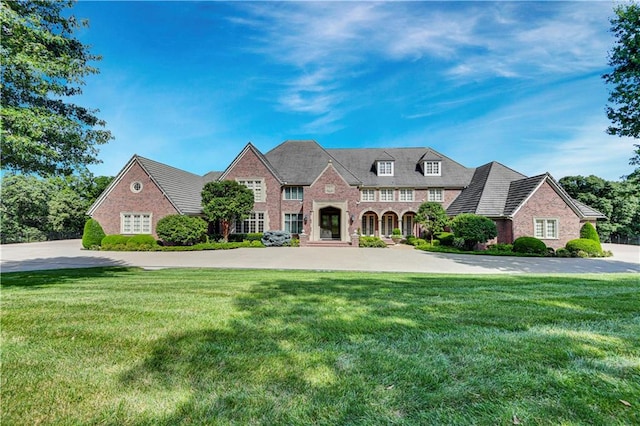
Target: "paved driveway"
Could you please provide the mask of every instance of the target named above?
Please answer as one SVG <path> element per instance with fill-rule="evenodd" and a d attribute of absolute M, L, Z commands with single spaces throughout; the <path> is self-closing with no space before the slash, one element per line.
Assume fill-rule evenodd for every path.
<path fill-rule="evenodd" d="M 605 249 L 613 251 L 615 257 L 602 259 L 532 258 L 504 257 L 447 254 L 423 252 L 404 245 L 395 246 L 388 249 L 320 248 L 315 247 L 254 249 L 248 248 L 229 250 L 193 252 L 107 252 L 82 250 L 80 239 L 37 243 L 0 245 L 0 270 L 4 272 L 103 266 L 137 266 L 147 268 L 188 267 L 331 270 L 377 271 L 444 273 L 589 273 L 640 272 L 640 246 L 603 245 Z"/>

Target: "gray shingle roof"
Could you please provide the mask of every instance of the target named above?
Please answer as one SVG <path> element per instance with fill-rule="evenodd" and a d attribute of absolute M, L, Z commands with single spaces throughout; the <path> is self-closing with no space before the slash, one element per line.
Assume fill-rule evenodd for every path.
<path fill-rule="evenodd" d="M 602 213 L 596 210 L 577 200 L 573 199 L 573 201 L 584 217 L 588 218 L 601 219 L 606 219 L 607 217 Z"/>
<path fill-rule="evenodd" d="M 445 188 L 461 188 L 468 185 L 473 175 L 473 169 L 468 168 L 430 149 L 422 147 L 423 148 L 396 148 L 374 149 L 363 148 L 357 149 L 327 149 L 327 152 L 342 164 L 346 165 L 353 174 L 358 177 L 364 187 L 401 187 L 424 188 L 428 187 Z M 394 158 L 394 176 L 376 176 L 376 161 L 386 154 Z M 424 159 L 425 154 L 430 152 L 430 159 L 437 159 L 441 161 L 441 176 L 424 176 L 421 163 Z"/>
<path fill-rule="evenodd" d="M 512 182 L 516 180 L 521 180 L 525 176 L 497 162 L 491 162 L 476 169 L 469 185 L 447 209 L 447 213 L 452 216 L 462 213 L 473 213 L 491 217 L 500 217 L 504 215 L 505 206 L 509 201 L 509 189 Z"/>
<path fill-rule="evenodd" d="M 141 165 L 179 211 L 183 214 L 198 214 L 202 212 L 201 203 L 201 192 L 205 183 L 214 176 L 211 172 L 204 176 L 197 175 L 180 169 L 139 156 L 135 156 Z"/>

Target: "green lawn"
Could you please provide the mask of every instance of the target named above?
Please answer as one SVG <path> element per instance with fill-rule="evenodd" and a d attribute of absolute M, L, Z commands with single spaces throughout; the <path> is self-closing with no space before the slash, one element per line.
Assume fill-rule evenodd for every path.
<path fill-rule="evenodd" d="M 2 274 L 2 327 L 1 424 L 104 424 L 109 425 L 244 424 L 409 424 L 512 425 L 515 415 L 521 424 L 640 424 L 640 287 L 638 275 L 541 276 L 530 275 L 472 276 L 294 271 L 180 270 L 145 271 L 136 269 L 101 268 L 97 269 Z"/>

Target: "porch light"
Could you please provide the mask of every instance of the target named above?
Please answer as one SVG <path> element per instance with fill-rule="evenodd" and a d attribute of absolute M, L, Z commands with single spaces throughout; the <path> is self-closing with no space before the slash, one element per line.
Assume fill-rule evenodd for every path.
<path fill-rule="evenodd" d="M 308 220 L 308 216 L 306 215 L 304 215 L 303 220 L 305 224 L 306 224 Z"/>
<path fill-rule="evenodd" d="M 350 217 L 350 223 L 353 224 L 355 220 L 355 216 L 352 214 Z"/>

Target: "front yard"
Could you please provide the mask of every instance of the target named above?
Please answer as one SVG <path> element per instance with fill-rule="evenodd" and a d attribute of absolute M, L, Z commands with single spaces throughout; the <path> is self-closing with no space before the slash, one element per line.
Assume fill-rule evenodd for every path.
<path fill-rule="evenodd" d="M 2 327 L 1 424 L 269 424 L 640 424 L 640 287 L 637 274 L 562 276 L 459 276 L 340 272 L 220 270 L 171 270 L 149 271 L 119 268 L 88 269 L 2 274 Z"/>

